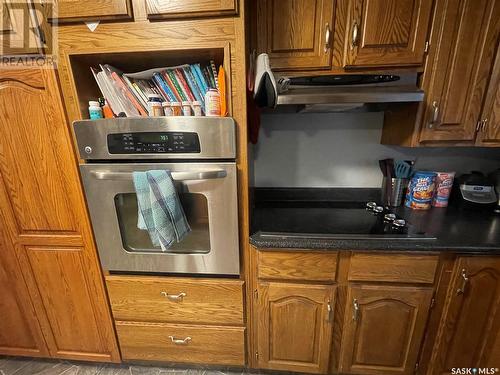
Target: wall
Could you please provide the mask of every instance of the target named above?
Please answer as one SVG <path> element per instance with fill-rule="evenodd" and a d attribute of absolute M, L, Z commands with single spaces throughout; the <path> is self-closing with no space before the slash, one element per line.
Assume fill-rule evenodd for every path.
<path fill-rule="evenodd" d="M 420 169 L 465 172 L 476 170 L 487 172 L 500 167 L 500 149 L 472 148 L 422 148 L 414 149 L 379 145 L 383 119 L 383 113 L 325 113 L 321 114 L 262 114 L 259 142 L 254 147 L 254 178 L 255 186 L 262 187 L 380 187 L 382 176 L 378 166 L 378 160 L 388 158 L 417 160 L 416 167 Z"/>

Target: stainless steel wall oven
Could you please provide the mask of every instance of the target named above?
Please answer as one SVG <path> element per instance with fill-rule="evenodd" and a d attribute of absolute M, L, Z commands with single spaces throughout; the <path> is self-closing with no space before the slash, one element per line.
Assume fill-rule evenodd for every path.
<path fill-rule="evenodd" d="M 160 117 L 156 118 L 125 118 L 94 121 L 90 120 L 74 122 L 74 127 L 81 158 L 86 160 L 80 169 L 101 262 L 104 269 L 110 271 L 180 273 L 228 275 L 239 274 L 237 179 L 235 156 L 235 124 L 231 118 L 185 117 Z M 148 232 L 137 228 L 138 209 L 133 180 L 133 171 L 169 170 L 191 229 L 186 238 L 165 251 L 152 245 Z"/>

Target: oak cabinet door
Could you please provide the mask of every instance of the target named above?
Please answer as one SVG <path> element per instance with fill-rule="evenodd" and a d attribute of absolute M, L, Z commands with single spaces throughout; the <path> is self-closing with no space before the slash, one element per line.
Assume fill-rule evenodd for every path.
<path fill-rule="evenodd" d="M 333 34 L 332 26 L 334 5 L 333 0 L 257 0 L 257 40 L 259 52 L 266 52 L 270 58 L 272 69 L 319 69 L 331 67 L 332 51 L 331 47 Z"/>
<path fill-rule="evenodd" d="M 371 285 L 353 285 L 349 287 L 347 300 L 348 306 L 346 312 L 340 358 L 340 373 L 384 375 L 393 374 L 413 374 L 424 332 L 432 295 L 432 288 Z"/>
<path fill-rule="evenodd" d="M 492 0 L 437 1 L 431 35 L 429 55 L 422 82 L 422 87 L 426 93 L 424 112 L 421 125 L 420 142 L 462 142 L 471 143 L 475 141 L 476 131 L 497 45 L 500 26 L 500 2 Z"/>
<path fill-rule="evenodd" d="M 460 257 L 456 263 L 446 302 L 440 324 L 428 372 L 430 374 L 450 374 L 451 368 L 473 367 L 498 367 L 498 361 L 500 357 L 500 259 L 493 257 Z"/>
<path fill-rule="evenodd" d="M 153 19 L 160 19 L 179 18 L 192 17 L 225 16 L 236 15 L 238 12 L 238 0 L 192 0 L 188 1 L 184 0 L 145 0 L 147 9 L 148 18 Z"/>
<path fill-rule="evenodd" d="M 23 299 L 30 298 L 51 356 L 72 359 L 108 361 L 119 361 L 119 355 L 108 304 L 84 200 L 77 169 L 76 158 L 61 101 L 55 71 L 48 69 L 2 68 L 0 72 L 0 228 L 9 235 L 5 236 L 6 246 L 15 247 L 15 255 L 22 271 L 12 277 L 26 282 L 29 295 L 18 295 Z M 0 252 L 0 258 L 6 256 Z"/>
<path fill-rule="evenodd" d="M 61 23 L 68 22 L 88 21 L 95 20 L 114 20 L 131 18 L 132 14 L 130 0 L 94 0 L 90 1 L 84 0 L 55 0 L 56 20 Z"/>
<path fill-rule="evenodd" d="M 432 6 L 432 0 L 352 0 L 349 4 L 349 10 L 347 15 L 346 30 L 344 67 L 374 67 L 416 65 L 422 65 L 425 51 L 425 45 Z"/>
<path fill-rule="evenodd" d="M 306 372 L 311 373 L 326 373 L 328 369 L 329 354 L 331 345 L 334 300 L 336 286 L 307 285 L 278 283 L 270 283 L 260 282 L 258 289 L 258 364 L 260 368 Z"/>
<path fill-rule="evenodd" d="M 44 356 L 48 355 L 48 351 L 38 324 L 34 310 L 31 304 L 28 291 L 23 279 L 19 277 L 22 273 L 15 259 L 13 252 L 13 248 L 9 249 L 3 242 L 4 233 L 0 233 L 0 334 L 0 354 L 13 355 L 38 356 Z"/>
<path fill-rule="evenodd" d="M 480 123 L 478 129 L 478 145 L 485 146 L 500 146 L 500 46 L 497 46 L 496 60 L 492 70 L 492 74 L 490 80 L 487 91 Z"/>

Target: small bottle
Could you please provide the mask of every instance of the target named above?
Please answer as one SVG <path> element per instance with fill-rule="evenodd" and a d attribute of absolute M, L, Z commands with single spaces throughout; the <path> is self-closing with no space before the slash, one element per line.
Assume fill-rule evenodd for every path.
<path fill-rule="evenodd" d="M 195 102 L 192 102 L 193 112 L 194 112 L 194 116 L 202 116 L 202 111 L 201 102 L 197 101 L 193 101 Z"/>
<path fill-rule="evenodd" d="M 168 117 L 173 116 L 173 112 L 171 106 L 172 105 L 168 102 L 163 102 L 162 104 L 164 115 Z"/>
<path fill-rule="evenodd" d="M 148 110 L 149 116 L 156 117 L 162 116 L 163 115 L 163 111 L 162 104 L 163 101 L 161 96 L 157 94 L 149 94 L 148 97 Z"/>
<path fill-rule="evenodd" d="M 102 109 L 104 118 L 114 118 L 113 113 L 106 99 L 104 98 L 99 98 L 99 102 L 100 106 Z"/>
<path fill-rule="evenodd" d="M 205 95 L 205 104 L 206 108 L 205 110 L 206 116 L 221 116 L 220 95 L 217 89 L 209 89 Z"/>
<path fill-rule="evenodd" d="M 182 114 L 181 103 L 179 102 L 171 102 L 170 105 L 171 105 L 172 113 L 173 116 L 181 116 Z"/>
<path fill-rule="evenodd" d="M 101 107 L 100 106 L 98 101 L 89 101 L 89 118 L 93 120 L 98 119 L 102 119 L 103 117 L 103 112 Z"/>
<path fill-rule="evenodd" d="M 187 101 L 183 101 L 182 104 L 182 115 L 185 116 L 192 116 L 191 106 L 191 102 Z"/>

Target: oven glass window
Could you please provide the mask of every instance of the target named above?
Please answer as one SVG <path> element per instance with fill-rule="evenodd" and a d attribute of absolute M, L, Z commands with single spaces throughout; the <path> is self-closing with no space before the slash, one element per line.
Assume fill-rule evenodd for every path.
<path fill-rule="evenodd" d="M 191 228 L 191 232 L 179 243 L 175 243 L 168 249 L 167 253 L 208 253 L 210 250 L 210 238 L 208 214 L 208 203 L 205 196 L 197 193 L 179 192 L 179 197 L 189 224 Z M 121 237 L 124 249 L 130 252 L 164 253 L 160 248 L 154 246 L 151 241 L 148 232 L 137 227 L 138 215 L 138 205 L 135 193 L 124 193 L 115 195 L 115 204 L 120 230 Z"/>

